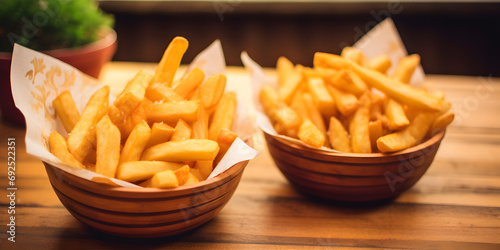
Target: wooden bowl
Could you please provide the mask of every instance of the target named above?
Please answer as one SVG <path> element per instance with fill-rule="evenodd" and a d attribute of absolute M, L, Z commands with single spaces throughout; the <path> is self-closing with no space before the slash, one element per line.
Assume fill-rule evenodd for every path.
<path fill-rule="evenodd" d="M 284 175 L 298 190 L 311 195 L 336 201 L 357 202 L 367 202 L 387 199 L 397 196 L 415 184 L 423 175 L 431 164 L 443 138 L 445 132 L 443 131 L 424 142 L 411 148 L 390 154 L 376 153 L 369 154 L 351 153 L 342 153 L 315 149 L 292 143 L 281 138 L 264 133 L 268 148 L 275 163 Z"/>
<path fill-rule="evenodd" d="M 144 188 L 114 187 L 90 181 L 66 172 L 44 162 L 47 174 L 54 190 L 61 202 L 75 218 L 92 228 L 102 232 L 114 235 L 128 237 L 138 237 L 149 238 L 176 235 L 197 227 L 212 219 L 227 203 L 236 189 L 248 160 L 239 163 L 212 179 L 188 186 L 183 186 L 172 189 Z"/>

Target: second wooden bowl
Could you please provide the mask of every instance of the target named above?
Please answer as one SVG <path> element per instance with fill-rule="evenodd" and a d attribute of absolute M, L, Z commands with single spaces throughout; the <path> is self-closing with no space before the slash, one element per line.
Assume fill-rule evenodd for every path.
<path fill-rule="evenodd" d="M 299 190 L 311 195 L 337 201 L 358 202 L 365 202 L 381 200 L 395 197 L 411 187 L 422 177 L 432 162 L 443 138 L 445 132 L 441 132 L 424 142 L 406 150 L 390 154 L 376 153 L 368 154 L 344 153 L 322 150 L 318 150 L 295 144 L 281 138 L 264 133 L 268 148 L 275 163 L 287 179 Z"/>

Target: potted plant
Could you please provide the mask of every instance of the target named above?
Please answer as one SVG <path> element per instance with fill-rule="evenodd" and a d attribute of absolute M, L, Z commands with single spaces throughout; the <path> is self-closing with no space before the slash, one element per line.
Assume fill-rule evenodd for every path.
<path fill-rule="evenodd" d="M 97 78 L 103 65 L 110 60 L 116 50 L 116 34 L 112 28 L 114 21 L 113 17 L 101 11 L 94 0 L 73 0 L 69 1 L 57 0 L 3 0 L 0 10 L 0 106 L 3 119 L 16 124 L 23 125 L 25 120 L 19 110 L 15 107 L 10 90 L 10 68 L 13 45 L 17 43 L 52 56 L 61 60 L 75 67 L 89 75 Z"/>

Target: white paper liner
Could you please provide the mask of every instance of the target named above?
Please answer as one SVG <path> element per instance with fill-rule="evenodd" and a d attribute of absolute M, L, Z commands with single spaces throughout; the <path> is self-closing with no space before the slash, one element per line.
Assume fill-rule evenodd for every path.
<path fill-rule="evenodd" d="M 359 48 L 369 60 L 379 55 L 384 54 L 388 56 L 393 63 L 388 71 L 389 75 L 395 68 L 399 60 L 408 54 L 403 44 L 400 36 L 392 20 L 393 19 L 387 18 L 372 29 L 353 45 L 353 47 Z M 331 152 L 341 152 L 330 148 L 322 147 L 320 149 L 314 148 L 297 139 L 282 135 L 277 133 L 268 117 L 266 116 L 258 99 L 258 94 L 264 85 L 269 84 L 277 89 L 278 84 L 277 77 L 271 77 L 266 75 L 263 69 L 259 64 L 252 60 L 245 50 L 240 56 L 244 66 L 250 74 L 251 78 L 254 102 L 257 113 L 257 117 L 256 122 L 260 129 L 266 133 L 286 140 L 290 142 L 316 150 L 327 150 Z M 422 85 L 425 79 L 425 73 L 419 64 L 412 77 L 410 83 L 415 86 Z"/>
<path fill-rule="evenodd" d="M 26 152 L 58 168 L 87 180 L 91 180 L 95 177 L 107 179 L 119 186 L 143 188 L 131 183 L 103 176 L 89 170 L 67 166 L 49 152 L 48 139 L 51 132 L 56 130 L 63 136 L 67 134 L 61 122 L 56 116 L 52 102 L 54 98 L 64 91 L 70 91 L 75 101 L 77 108 L 81 112 L 93 93 L 104 85 L 95 79 L 88 76 L 71 66 L 47 55 L 16 44 L 13 51 L 11 71 L 11 80 L 12 94 L 16 105 L 21 111 L 25 117 L 26 123 Z M 255 131 L 255 126 L 248 114 L 249 107 L 242 97 L 243 93 L 237 93 L 238 104 L 237 109 L 238 114 L 232 128 L 241 138 L 234 142 L 236 150 L 228 151 L 221 161 L 215 168 L 209 178 L 212 178 L 230 168 L 236 163 L 254 158 L 258 153 L 242 141 L 251 138 Z M 187 72 L 199 66 L 204 72 L 207 79 L 212 75 L 226 72 L 223 52 L 220 42 L 217 40 L 199 54 L 188 67 Z M 227 82 L 228 89 L 238 91 L 237 83 Z M 110 94 L 110 104 L 117 97 Z"/>

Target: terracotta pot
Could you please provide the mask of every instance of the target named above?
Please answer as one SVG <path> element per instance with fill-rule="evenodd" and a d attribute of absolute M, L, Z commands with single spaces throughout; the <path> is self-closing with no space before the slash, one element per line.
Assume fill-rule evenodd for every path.
<path fill-rule="evenodd" d="M 389 154 L 377 153 L 368 154 L 335 152 L 315 149 L 292 143 L 286 140 L 264 133 L 269 151 L 276 165 L 293 186 L 306 194 L 337 201 L 358 202 L 368 202 L 387 199 L 397 196 L 414 185 L 424 174 L 433 161 L 445 133 L 444 131 L 435 135 L 423 143 L 402 151 Z"/>
<path fill-rule="evenodd" d="M 44 53 L 58 59 L 71 65 L 88 75 L 97 78 L 99 75 L 102 67 L 106 62 L 110 61 L 116 50 L 117 44 L 117 39 L 116 32 L 111 29 L 106 29 L 102 31 L 101 39 L 93 43 L 76 48 L 70 49 L 62 49 L 46 51 L 41 51 Z M 24 117 L 14 104 L 13 98 L 11 92 L 10 74 L 12 54 L 10 53 L 0 53 L 0 107 L 2 115 L 2 119 L 16 125 L 21 126 L 25 125 Z"/>

